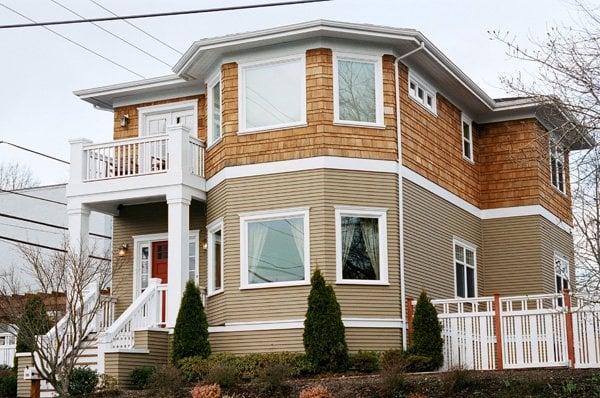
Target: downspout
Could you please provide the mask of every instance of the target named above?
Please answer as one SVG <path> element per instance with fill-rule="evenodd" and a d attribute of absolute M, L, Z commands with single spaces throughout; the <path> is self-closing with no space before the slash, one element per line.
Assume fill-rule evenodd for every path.
<path fill-rule="evenodd" d="M 400 251 L 399 255 L 400 259 L 401 299 L 402 319 L 403 323 L 402 344 L 404 350 L 407 350 L 407 335 L 406 312 L 406 298 L 404 268 L 404 222 L 403 199 L 402 155 L 401 134 L 400 94 L 400 87 L 399 64 L 401 60 L 425 48 L 422 41 L 418 47 L 396 58 L 394 63 L 395 69 L 395 89 L 397 140 L 398 163 L 398 167 L 397 171 L 398 175 L 399 203 L 399 233 Z"/>

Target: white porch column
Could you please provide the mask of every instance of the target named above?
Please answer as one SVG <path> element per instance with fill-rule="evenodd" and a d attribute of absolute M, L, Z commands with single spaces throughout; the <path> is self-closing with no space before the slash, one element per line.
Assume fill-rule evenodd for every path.
<path fill-rule="evenodd" d="M 191 197 L 188 195 L 167 195 L 168 213 L 168 271 L 167 306 L 166 321 L 167 327 L 174 327 L 182 296 L 188 277 L 189 247 L 189 209 L 191 202 Z"/>
<path fill-rule="evenodd" d="M 75 252 L 81 251 L 82 252 L 89 249 L 89 225 L 90 211 L 84 204 L 69 204 L 67 208 L 68 220 L 68 238 L 69 247 Z"/>
<path fill-rule="evenodd" d="M 92 141 L 88 139 L 82 138 L 75 139 L 69 140 L 70 148 L 70 169 L 69 182 L 70 184 L 77 183 L 81 183 L 86 177 L 87 159 L 85 158 L 85 154 L 83 150 L 84 146 L 92 143 Z"/>
<path fill-rule="evenodd" d="M 191 173 L 190 148 L 189 138 L 190 136 L 190 129 L 182 125 L 179 124 L 167 126 L 169 153 L 169 165 L 168 174 L 170 175 L 170 179 L 179 183 L 183 182 L 183 177 Z"/>

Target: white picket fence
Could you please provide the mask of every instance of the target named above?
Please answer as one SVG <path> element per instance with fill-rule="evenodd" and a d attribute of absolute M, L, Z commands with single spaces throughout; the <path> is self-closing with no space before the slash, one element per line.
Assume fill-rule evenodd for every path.
<path fill-rule="evenodd" d="M 600 305 L 585 298 L 565 292 L 565 294 L 554 294 L 507 297 L 496 296 L 467 299 L 432 300 L 432 304 L 436 307 L 441 324 L 444 343 L 444 369 L 459 367 L 478 370 L 509 369 L 570 366 L 581 368 L 593 368 L 600 367 Z"/>

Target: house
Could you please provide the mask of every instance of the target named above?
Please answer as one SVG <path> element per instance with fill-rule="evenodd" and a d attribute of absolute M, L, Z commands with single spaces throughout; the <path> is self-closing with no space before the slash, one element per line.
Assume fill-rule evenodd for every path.
<path fill-rule="evenodd" d="M 406 299 L 426 290 L 433 298 L 471 298 L 479 295 L 553 293 L 567 287 L 574 278 L 571 199 L 569 187 L 569 151 L 591 146 L 585 137 L 553 128 L 567 117 L 544 112 L 545 105 L 527 98 L 491 99 L 422 34 L 415 30 L 321 20 L 196 41 L 173 68 L 174 75 L 79 91 L 74 94 L 97 107 L 114 113 L 113 141 L 95 144 L 84 138 L 71 141 L 71 173 L 67 191 L 70 237 L 74 242 L 86 240 L 90 210 L 114 216 L 113 253 L 127 264 L 112 275 L 117 319 L 98 338 L 98 368 L 124 381 L 132 366 L 166 360 L 169 330 L 173 328 L 185 282 L 193 279 L 203 288 L 213 352 L 302 351 L 302 330 L 311 273 L 318 267 L 334 287 L 341 308 L 350 350 L 382 350 L 405 345 Z"/>

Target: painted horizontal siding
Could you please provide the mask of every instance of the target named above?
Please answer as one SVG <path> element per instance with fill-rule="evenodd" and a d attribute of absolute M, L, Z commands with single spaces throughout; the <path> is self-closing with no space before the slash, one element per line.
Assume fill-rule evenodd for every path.
<path fill-rule="evenodd" d="M 354 352 L 361 350 L 382 351 L 393 349 L 400 349 L 402 346 L 402 333 L 400 329 L 392 329 L 358 328 L 346 328 L 346 340 L 349 351 Z"/>
<path fill-rule="evenodd" d="M 481 275 L 484 268 L 482 240 L 481 220 L 404 178 L 403 183 L 404 194 L 403 198 L 404 208 L 405 272 L 407 297 L 416 298 L 423 289 L 433 298 L 451 298 L 455 297 L 453 241 L 454 237 L 460 238 L 469 242 L 477 247 L 477 272 Z M 484 280 L 480 277 L 478 283 L 479 292 L 483 290 Z"/>
<path fill-rule="evenodd" d="M 574 247 L 573 236 L 552 223 L 546 219 L 540 218 L 541 236 L 544 236 L 541 254 L 541 259 L 543 278 L 543 288 L 544 292 L 552 293 L 555 292 L 556 286 L 554 264 L 554 255 L 555 251 L 568 258 L 570 275 L 571 287 L 575 287 L 575 276 Z"/>
<path fill-rule="evenodd" d="M 23 379 L 25 369 L 33 365 L 33 356 L 23 357 L 22 356 L 17 358 L 17 397 L 22 398 L 30 398 L 31 381 Z"/>

